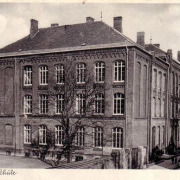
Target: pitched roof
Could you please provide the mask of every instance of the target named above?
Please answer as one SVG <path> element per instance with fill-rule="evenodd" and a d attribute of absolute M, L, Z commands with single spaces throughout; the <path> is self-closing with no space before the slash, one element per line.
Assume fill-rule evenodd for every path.
<path fill-rule="evenodd" d="M 80 24 L 68 25 L 53 27 L 43 28 L 39 29 L 39 32 L 31 39 L 30 40 L 29 35 L 5 47 L 1 49 L 0 48 L 0 53 L 19 52 L 25 51 L 40 50 L 47 49 L 64 48 L 82 46 L 86 46 L 102 44 L 106 44 L 119 43 L 119 45 L 125 46 L 134 45 L 135 43 L 117 31 L 113 28 L 100 21 L 96 21 L 98 22 L 84 23 Z"/>
<path fill-rule="evenodd" d="M 160 57 L 165 56 L 166 56 L 166 52 L 156 46 L 152 44 L 146 44 L 145 47 L 146 50 L 149 51 L 154 51 L 156 55 Z"/>

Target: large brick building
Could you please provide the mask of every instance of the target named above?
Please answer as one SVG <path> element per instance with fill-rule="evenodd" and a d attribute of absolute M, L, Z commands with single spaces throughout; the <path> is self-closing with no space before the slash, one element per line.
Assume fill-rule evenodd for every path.
<path fill-rule="evenodd" d="M 57 84 L 63 83 L 64 64 L 68 60 L 72 61 L 76 63 L 76 73 L 79 72 L 82 76 L 78 83 L 83 83 L 83 74 L 87 69 L 94 73 L 94 83 L 104 85 L 105 89 L 104 93 L 99 96 L 101 103 L 96 103 L 96 113 L 89 117 L 84 117 L 84 124 L 90 120 L 97 121 L 97 126 L 80 129 L 78 133 L 81 138 L 79 145 L 87 142 L 93 146 L 81 148 L 79 151 L 83 157 L 110 154 L 114 149 L 123 148 L 130 148 L 139 146 L 143 146 L 147 147 L 149 154 L 154 146 L 158 144 L 163 150 L 168 144 L 173 133 L 175 144 L 179 142 L 178 117 L 180 89 L 180 63 L 172 59 L 172 51 L 165 52 L 160 49 L 158 44 L 151 44 L 145 45 L 145 32 L 137 32 L 137 40 L 136 44 L 122 33 L 122 17 L 114 17 L 114 27 L 111 27 L 101 21 L 95 21 L 90 17 L 86 17 L 86 23 L 60 26 L 56 23 L 47 28 L 38 28 L 38 21 L 31 20 L 30 34 L 24 38 L 16 42 L 5 47 L 0 50 L 0 146 L 2 153 L 11 148 L 17 154 L 21 154 L 27 145 L 31 144 L 32 137 L 39 134 L 39 144 L 46 145 L 46 132 L 47 128 L 51 128 L 60 136 L 62 131 L 61 126 L 56 120 L 60 117 L 58 107 L 52 108 L 48 105 L 49 101 L 47 93 L 51 79 L 56 75 Z M 84 131 L 88 131 L 93 132 L 93 128 L 97 128 L 96 135 L 91 138 L 83 136 Z M 109 139 L 102 148 L 101 142 L 104 137 L 109 137 Z M 83 103 L 82 96 L 78 96 L 79 100 L 78 102 Z M 58 96 L 60 104 L 64 97 Z M 58 141 L 57 146 L 61 145 L 60 139 Z"/>

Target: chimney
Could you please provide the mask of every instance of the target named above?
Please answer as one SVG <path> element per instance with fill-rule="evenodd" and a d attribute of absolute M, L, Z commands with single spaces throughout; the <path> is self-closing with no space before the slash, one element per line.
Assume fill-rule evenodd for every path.
<path fill-rule="evenodd" d="M 55 23 L 51 24 L 51 27 L 58 27 L 60 25 L 58 23 Z"/>
<path fill-rule="evenodd" d="M 94 22 L 95 19 L 91 17 L 86 17 L 86 23 L 89 23 Z"/>
<path fill-rule="evenodd" d="M 122 17 L 120 16 L 118 17 L 114 17 L 114 29 L 115 29 L 120 32 L 122 33 Z"/>
<path fill-rule="evenodd" d="M 172 49 L 168 49 L 167 52 L 168 57 L 169 55 L 169 60 L 173 59 L 172 58 Z"/>
<path fill-rule="evenodd" d="M 38 32 L 38 21 L 34 19 L 30 19 L 32 20 L 29 22 L 31 22 L 30 33 L 30 38 L 32 39 Z"/>
<path fill-rule="evenodd" d="M 137 44 L 141 45 L 143 48 L 145 45 L 145 32 L 137 32 Z"/>
<path fill-rule="evenodd" d="M 178 55 L 177 59 L 180 63 L 180 51 L 178 51 L 178 53 L 177 57 Z"/>
<path fill-rule="evenodd" d="M 160 48 L 160 44 L 152 44 L 158 48 Z"/>

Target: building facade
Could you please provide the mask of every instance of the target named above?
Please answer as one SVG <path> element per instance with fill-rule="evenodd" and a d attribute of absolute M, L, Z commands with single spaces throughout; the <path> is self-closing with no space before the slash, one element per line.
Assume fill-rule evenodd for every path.
<path fill-rule="evenodd" d="M 0 54 L 0 98 L 0 144 L 1 152 L 11 151 L 17 154 L 21 154 L 31 145 L 34 138 L 38 137 L 38 143 L 42 146 L 47 145 L 47 130 L 50 129 L 54 132 L 56 147 L 60 149 L 62 145 L 63 129 L 59 121 L 64 104 L 64 98 L 63 94 L 57 94 L 57 98 L 53 100 L 48 96 L 49 87 L 62 85 L 66 83 L 65 70 L 66 62 L 72 62 L 75 64 L 73 73 L 76 78 L 76 85 L 81 86 L 85 80 L 85 75 L 87 71 L 91 73 L 95 85 L 104 87 L 102 93 L 95 94 L 95 102 L 93 114 L 83 117 L 83 125 L 77 130 L 76 143 L 80 148 L 75 152 L 74 157 L 79 156 L 85 159 L 103 155 L 109 155 L 115 150 L 122 148 L 131 148 L 139 146 L 147 147 L 148 153 L 158 144 L 163 149 L 168 146 L 172 135 L 177 146 L 179 141 L 178 114 L 179 110 L 180 78 L 180 63 L 172 59 L 172 51 L 164 52 L 156 45 L 151 44 L 145 45 L 145 34 L 142 32 L 137 33 L 137 44 L 122 34 L 122 17 L 115 17 L 113 28 L 102 22 L 95 21 L 90 17 L 86 17 L 86 23 L 71 25 L 60 26 L 57 24 L 53 24 L 48 28 L 38 28 L 38 21 L 31 20 L 30 34 L 26 37 L 1 49 Z M 83 107 L 86 101 L 82 93 L 77 93 L 77 102 L 74 106 L 77 115 L 83 113 Z M 92 121 L 94 122 L 93 127 L 84 127 Z M 89 132 L 93 136 L 86 136 L 85 132 Z M 76 119 L 76 115 L 70 120 Z M 55 105 L 51 106 L 52 101 Z"/>

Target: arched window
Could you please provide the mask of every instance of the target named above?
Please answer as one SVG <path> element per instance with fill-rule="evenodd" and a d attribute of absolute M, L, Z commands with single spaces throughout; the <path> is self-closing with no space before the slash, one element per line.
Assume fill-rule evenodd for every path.
<path fill-rule="evenodd" d="M 158 70 L 154 69 L 153 74 L 153 90 L 157 90 L 157 71 Z"/>
<path fill-rule="evenodd" d="M 115 93 L 117 94 L 114 94 L 114 114 L 117 115 L 123 115 L 124 113 L 124 94 L 119 93 Z"/>
<path fill-rule="evenodd" d="M 93 136 L 94 142 L 94 147 L 101 147 L 99 148 L 103 147 L 103 128 L 99 127 L 95 127 L 97 128 L 93 128 L 93 134 L 94 138 Z"/>
<path fill-rule="evenodd" d="M 39 101 L 39 110 L 40 114 L 44 114 L 48 113 L 48 95 L 42 94 L 41 96 L 40 94 Z"/>
<path fill-rule="evenodd" d="M 123 61 L 115 61 L 114 66 L 114 82 L 124 82 L 125 80 L 125 62 Z"/>
<path fill-rule="evenodd" d="M 25 95 L 24 98 L 24 114 L 32 114 L 32 96 L 30 95 Z"/>
<path fill-rule="evenodd" d="M 77 83 L 84 83 L 85 81 L 85 77 L 86 67 L 84 63 L 78 63 L 76 66 L 76 75 Z"/>
<path fill-rule="evenodd" d="M 24 144 L 31 144 L 31 137 L 32 133 L 31 135 L 32 131 L 31 126 L 29 125 L 24 125 Z"/>
<path fill-rule="evenodd" d="M 104 94 L 100 93 L 98 94 L 96 94 L 95 97 L 95 113 L 98 114 L 104 114 L 104 109 L 105 103 L 104 98 Z"/>
<path fill-rule="evenodd" d="M 64 110 L 64 104 L 65 106 L 64 101 L 64 94 L 58 94 L 56 98 L 56 114 L 61 114 Z"/>
<path fill-rule="evenodd" d="M 39 69 L 39 84 L 42 85 L 47 85 L 48 83 L 48 67 L 46 66 L 40 66 Z"/>
<path fill-rule="evenodd" d="M 58 126 L 55 127 L 55 144 L 58 145 L 63 145 L 64 135 L 63 127 L 58 125 Z"/>
<path fill-rule="evenodd" d="M 95 78 L 96 82 L 104 82 L 105 78 L 105 63 L 103 62 L 96 62 L 95 65 Z"/>
<path fill-rule="evenodd" d="M 46 138 L 47 132 L 47 127 L 44 125 L 40 125 L 39 128 L 39 144 L 42 145 L 46 145 L 47 141 L 46 143 L 47 136 Z"/>
<path fill-rule="evenodd" d="M 119 127 L 116 127 L 112 129 L 112 140 L 113 148 L 122 148 L 123 146 L 123 129 Z"/>
<path fill-rule="evenodd" d="M 82 93 L 78 94 L 77 93 L 76 104 L 77 114 L 84 114 L 85 112 L 86 104 L 84 103 L 86 103 L 85 99 L 85 95 Z"/>
<path fill-rule="evenodd" d="M 24 84 L 25 86 L 32 85 L 32 66 L 25 66 L 24 69 Z"/>
<path fill-rule="evenodd" d="M 60 64 L 61 65 L 57 65 L 55 66 L 56 76 L 56 83 L 59 84 L 64 84 L 65 80 L 65 74 L 64 69 L 64 65 Z"/>
<path fill-rule="evenodd" d="M 84 146 L 84 127 L 79 127 L 75 138 L 75 144 L 78 146 Z"/>

